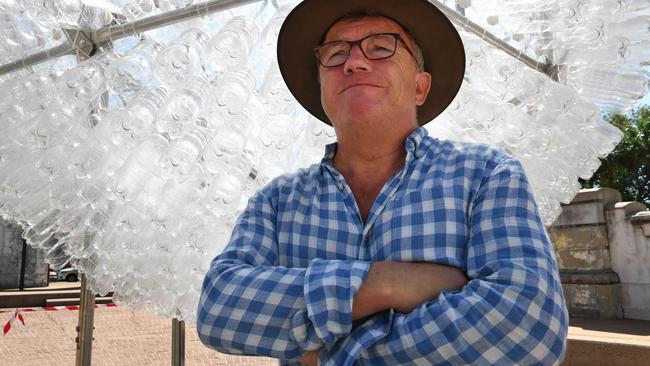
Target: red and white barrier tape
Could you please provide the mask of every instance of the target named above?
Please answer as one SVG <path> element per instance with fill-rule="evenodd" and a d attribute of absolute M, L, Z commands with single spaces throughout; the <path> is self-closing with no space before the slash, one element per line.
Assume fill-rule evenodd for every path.
<path fill-rule="evenodd" d="M 2 329 L 4 336 L 8 333 L 14 325 L 17 319 L 23 327 L 25 323 L 23 315 L 21 313 L 41 311 L 63 311 L 67 310 L 70 311 L 74 311 L 79 310 L 80 307 L 77 305 L 72 305 L 70 306 L 48 306 L 44 307 L 24 308 L 17 308 L 14 310 L 4 309 L 0 309 L 0 313 L 7 313 L 14 312 L 14 316 L 9 320 L 7 322 Z M 95 304 L 93 308 L 108 308 L 117 307 L 117 304 L 111 303 L 107 304 Z"/>
<path fill-rule="evenodd" d="M 24 328 L 25 324 L 23 316 L 20 313 L 18 309 L 16 309 L 14 313 L 14 316 L 4 325 L 3 330 L 3 336 L 7 334 L 13 326 L 13 325 L 17 319 L 20 323 L 21 323 Z"/>

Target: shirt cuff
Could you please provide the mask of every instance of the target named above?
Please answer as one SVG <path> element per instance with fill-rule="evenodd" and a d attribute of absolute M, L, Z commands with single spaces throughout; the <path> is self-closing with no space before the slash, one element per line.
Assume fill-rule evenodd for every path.
<path fill-rule="evenodd" d="M 363 364 L 361 358 L 362 352 L 369 348 L 389 334 L 394 320 L 394 312 L 392 309 L 377 314 L 371 317 L 352 331 L 349 337 L 341 339 L 333 346 L 323 347 L 319 353 L 319 366 L 352 366 L 356 364 Z M 373 362 L 368 363 L 373 364 Z"/>
<path fill-rule="evenodd" d="M 313 259 L 306 270 L 303 289 L 306 308 L 298 312 L 292 317 L 291 337 L 305 350 L 316 349 L 325 344 L 333 344 L 337 339 L 349 335 L 352 329 L 352 309 L 353 299 L 367 276 L 371 263 L 364 261 L 352 261 Z"/>

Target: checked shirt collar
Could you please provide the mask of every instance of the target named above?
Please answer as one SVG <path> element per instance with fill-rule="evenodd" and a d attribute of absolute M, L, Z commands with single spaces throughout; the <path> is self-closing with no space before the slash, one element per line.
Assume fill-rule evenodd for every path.
<path fill-rule="evenodd" d="M 386 204 L 394 195 L 402 184 L 406 175 L 410 172 L 414 162 L 424 154 L 426 147 L 422 146 L 428 133 L 426 129 L 422 127 L 418 127 L 405 139 L 404 146 L 407 153 L 404 166 L 400 169 L 392 176 L 388 180 L 380 192 L 372 206 L 366 223 L 364 224 L 352 192 L 341 173 L 333 166 L 333 159 L 335 155 L 337 147 L 337 142 L 326 145 L 325 155 L 321 162 L 321 174 L 329 174 L 336 183 L 337 187 L 345 196 L 344 201 L 352 212 L 356 212 L 358 223 L 364 226 L 364 236 L 371 230 L 375 220 L 383 210 Z"/>

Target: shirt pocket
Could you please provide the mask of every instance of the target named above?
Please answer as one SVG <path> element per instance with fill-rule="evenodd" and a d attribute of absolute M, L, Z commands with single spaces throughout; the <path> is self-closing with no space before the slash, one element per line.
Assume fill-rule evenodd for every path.
<path fill-rule="evenodd" d="M 389 260 L 415 262 L 430 262 L 453 265 L 463 268 L 465 264 L 467 233 L 466 216 L 463 202 L 450 196 L 446 197 L 436 192 L 424 192 L 420 190 L 411 190 L 396 198 L 387 206 L 385 223 L 389 224 L 381 235 L 375 235 L 377 249 L 375 254 L 383 260 Z"/>

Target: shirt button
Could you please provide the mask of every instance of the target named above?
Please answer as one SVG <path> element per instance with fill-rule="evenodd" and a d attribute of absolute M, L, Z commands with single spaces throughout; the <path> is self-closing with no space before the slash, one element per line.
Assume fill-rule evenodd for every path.
<path fill-rule="evenodd" d="M 337 183 L 337 186 L 340 191 L 343 191 L 343 187 L 344 188 L 342 183 Z"/>

